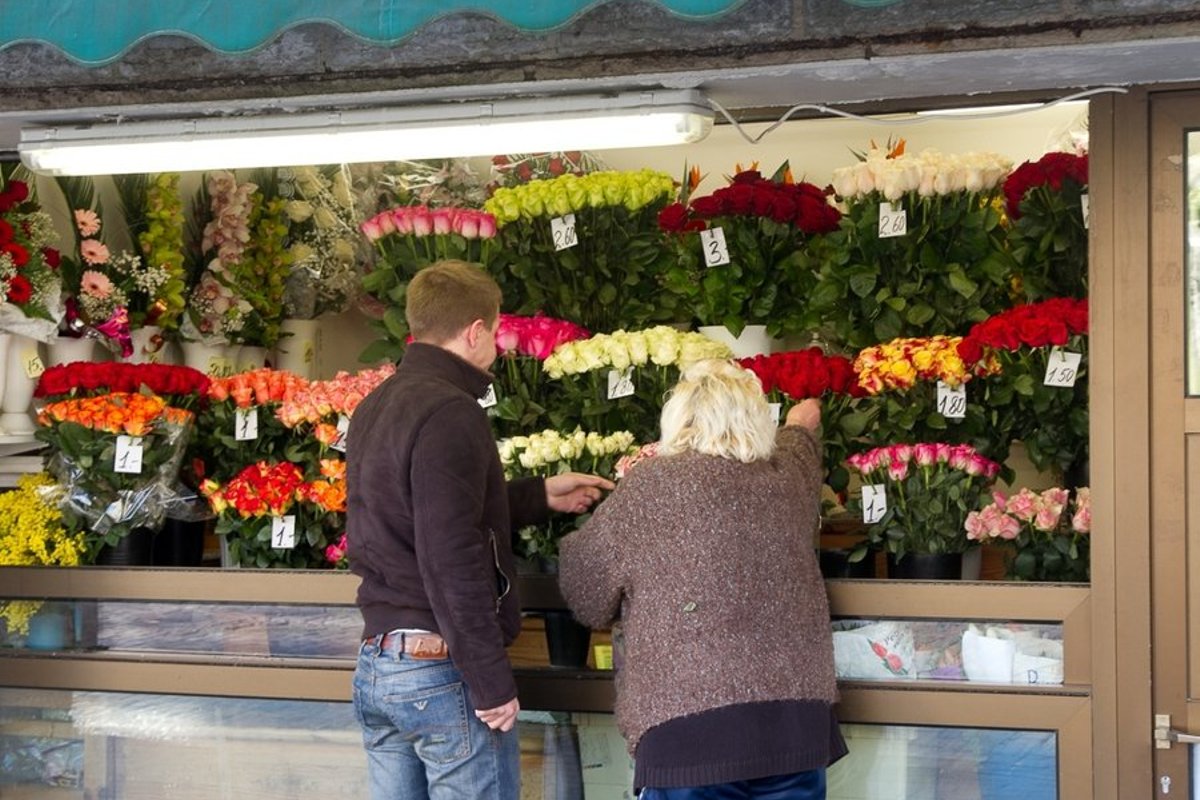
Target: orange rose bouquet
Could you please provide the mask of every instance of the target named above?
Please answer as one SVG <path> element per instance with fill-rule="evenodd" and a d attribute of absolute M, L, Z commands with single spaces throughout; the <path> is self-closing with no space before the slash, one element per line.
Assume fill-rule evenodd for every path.
<path fill-rule="evenodd" d="M 93 560 L 103 545 L 113 546 L 136 527 L 158 527 L 165 516 L 167 506 L 174 498 L 184 448 L 192 429 L 193 413 L 169 406 L 163 398 L 142 393 L 116 392 L 92 397 L 77 397 L 50 403 L 39 412 L 37 437 L 49 445 L 47 469 L 66 490 L 62 504 L 64 520 L 72 530 L 84 530 L 89 560 Z"/>

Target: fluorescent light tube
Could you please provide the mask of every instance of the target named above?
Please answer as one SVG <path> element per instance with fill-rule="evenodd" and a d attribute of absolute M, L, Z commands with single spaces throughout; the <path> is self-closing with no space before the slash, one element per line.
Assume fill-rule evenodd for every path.
<path fill-rule="evenodd" d="M 697 91 L 623 93 L 609 96 L 574 96 L 284 114 L 114 122 L 23 129 L 18 147 L 23 163 L 33 171 L 53 175 L 95 175 L 380 161 L 579 149 L 626 148 L 687 143 L 702 140 L 711 130 L 713 111 Z"/>

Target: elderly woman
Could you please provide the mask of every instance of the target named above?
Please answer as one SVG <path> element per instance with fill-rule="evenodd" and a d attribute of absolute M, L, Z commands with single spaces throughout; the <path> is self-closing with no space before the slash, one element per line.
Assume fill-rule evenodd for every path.
<path fill-rule="evenodd" d="M 660 454 L 635 466 L 582 529 L 562 540 L 559 582 L 569 605 L 580 622 L 600 629 L 620 619 L 625 653 L 617 675 L 617 721 L 635 761 L 634 787 L 642 788 L 641 800 L 690 800 L 763 797 L 794 800 L 825 797 L 825 767 L 847 752 L 832 708 L 837 699 L 827 599 L 814 554 L 822 471 L 818 437 L 820 410 L 815 400 L 791 408 L 783 428 L 776 426 L 755 376 L 729 362 L 705 361 L 686 370 L 662 411 Z"/>

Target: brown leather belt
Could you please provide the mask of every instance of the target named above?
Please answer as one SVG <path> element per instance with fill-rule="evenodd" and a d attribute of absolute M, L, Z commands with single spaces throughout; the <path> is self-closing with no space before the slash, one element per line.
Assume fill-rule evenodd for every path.
<path fill-rule="evenodd" d="M 419 633 L 391 632 L 383 635 L 370 638 L 364 641 L 377 643 L 381 651 L 400 651 L 414 659 L 435 660 L 448 658 L 448 650 L 445 640 L 437 633 Z"/>

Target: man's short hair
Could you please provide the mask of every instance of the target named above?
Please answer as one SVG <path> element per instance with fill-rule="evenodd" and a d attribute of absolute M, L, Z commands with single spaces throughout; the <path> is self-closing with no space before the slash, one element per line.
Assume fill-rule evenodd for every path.
<path fill-rule="evenodd" d="M 490 329 L 496 320 L 501 300 L 501 290 L 495 281 L 479 265 L 457 260 L 443 260 L 421 269 L 407 285 L 405 312 L 408 325 L 414 340 L 435 344 L 443 344 L 451 340 L 476 320 L 481 318 Z"/>

